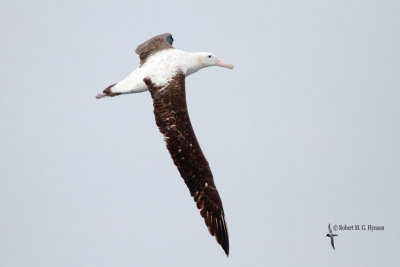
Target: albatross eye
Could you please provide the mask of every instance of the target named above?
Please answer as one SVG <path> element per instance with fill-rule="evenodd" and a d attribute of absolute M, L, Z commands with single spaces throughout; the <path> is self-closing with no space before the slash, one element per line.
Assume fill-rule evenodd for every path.
<path fill-rule="evenodd" d="M 208 55 L 208 58 L 211 58 L 212 56 L 213 55 Z"/>

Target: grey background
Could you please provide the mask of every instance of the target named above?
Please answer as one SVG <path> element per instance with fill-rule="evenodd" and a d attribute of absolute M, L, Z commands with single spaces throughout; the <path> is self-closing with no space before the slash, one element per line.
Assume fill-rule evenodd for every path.
<path fill-rule="evenodd" d="M 0 266 L 398 266 L 400 246 L 399 186 L 400 166 L 400 91 L 400 25 L 398 1 L 196 1 L 4 1 L 0 3 L 1 42 L 0 47 Z M 229 229 L 231 249 L 229 259 L 208 232 L 190 195 L 171 160 L 154 121 L 151 99 L 148 92 L 101 100 L 93 99 L 96 93 L 124 77 L 138 66 L 139 58 L 133 53 L 136 46 L 151 37 L 164 32 L 173 33 L 176 48 L 191 51 L 211 51 L 225 61 L 235 63 L 235 69 L 210 68 L 202 70 L 187 79 L 187 95 L 190 114 L 198 139 L 209 161 L 223 201 Z M 328 222 L 335 224 L 384 225 L 385 230 L 377 232 L 339 231 L 334 252 L 326 235 Z"/>

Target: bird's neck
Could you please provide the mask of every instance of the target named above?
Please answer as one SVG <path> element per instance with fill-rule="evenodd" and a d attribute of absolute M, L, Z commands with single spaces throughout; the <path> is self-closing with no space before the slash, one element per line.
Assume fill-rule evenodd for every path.
<path fill-rule="evenodd" d="M 194 73 L 203 68 L 206 67 L 203 63 L 202 63 L 200 54 L 196 52 L 187 52 L 187 59 L 186 66 L 187 70 L 186 71 L 186 76 L 187 76 Z"/>

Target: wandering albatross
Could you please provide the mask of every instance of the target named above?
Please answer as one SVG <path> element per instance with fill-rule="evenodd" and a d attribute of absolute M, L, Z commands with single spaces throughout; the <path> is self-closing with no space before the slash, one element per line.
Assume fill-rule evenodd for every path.
<path fill-rule="evenodd" d="M 325 237 L 330 237 L 331 243 L 332 246 L 335 251 L 334 241 L 334 237 L 339 235 L 335 234 L 333 234 L 331 229 L 330 222 L 328 226 L 329 233 L 325 235 L 327 236 Z"/>
<path fill-rule="evenodd" d="M 140 67 L 135 70 L 123 80 L 108 87 L 95 98 L 112 97 L 123 94 L 136 93 L 149 90 L 153 101 L 155 119 L 160 131 L 163 135 L 168 149 L 173 160 L 197 205 L 209 231 L 216 239 L 228 257 L 229 251 L 229 243 L 227 227 L 221 199 L 214 183 L 211 170 L 197 140 L 190 121 L 187 108 L 185 92 L 185 77 L 205 67 L 218 66 L 233 69 L 233 65 L 222 62 L 211 53 L 205 52 L 192 53 L 172 48 L 173 39 L 171 34 L 167 33 L 153 37 L 137 47 L 136 52 L 140 58 Z"/>

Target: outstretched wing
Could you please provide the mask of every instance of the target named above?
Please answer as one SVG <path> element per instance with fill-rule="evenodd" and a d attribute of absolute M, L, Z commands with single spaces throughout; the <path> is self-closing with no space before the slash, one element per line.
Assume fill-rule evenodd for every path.
<path fill-rule="evenodd" d="M 331 238 L 331 244 L 333 248 L 334 249 L 335 249 L 334 242 L 334 238 L 333 237 L 329 237 Z"/>
<path fill-rule="evenodd" d="M 153 37 L 140 45 L 136 48 L 135 52 L 139 55 L 140 59 L 140 64 L 142 64 L 146 61 L 149 56 L 159 51 L 172 48 L 173 39 L 171 34 L 170 33 L 166 33 Z"/>
<path fill-rule="evenodd" d="M 215 236 L 217 241 L 222 247 L 227 255 L 229 254 L 229 244 L 228 233 L 222 203 L 214 182 L 211 170 L 197 140 L 190 121 L 187 109 L 185 90 L 185 76 L 182 72 L 178 72 L 166 86 L 155 86 L 148 77 L 143 80 L 148 87 L 153 99 L 155 119 L 160 131 L 163 135 L 172 158 L 186 184 L 200 211 L 201 216 L 203 217 L 211 235 Z"/>

